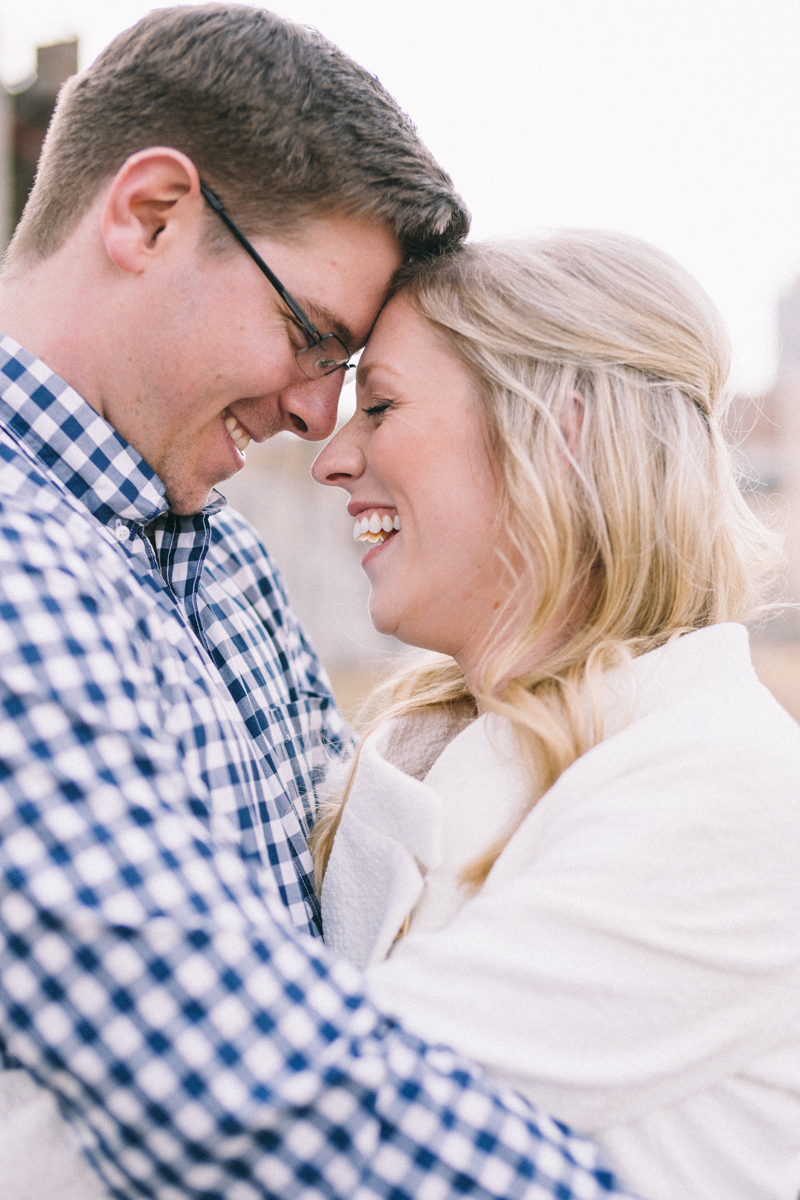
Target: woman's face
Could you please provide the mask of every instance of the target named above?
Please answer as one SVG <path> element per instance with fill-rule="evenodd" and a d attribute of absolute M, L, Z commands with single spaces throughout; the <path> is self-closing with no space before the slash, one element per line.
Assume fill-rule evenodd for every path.
<path fill-rule="evenodd" d="M 512 582 L 502 562 L 495 521 L 499 496 L 489 457 L 484 424 L 474 384 L 466 368 L 453 356 L 428 322 L 414 311 L 400 294 L 384 308 L 363 354 L 357 372 L 357 412 L 319 454 L 312 471 L 317 482 L 343 487 L 351 495 L 347 510 L 355 520 L 354 536 L 373 541 L 361 562 L 371 582 L 370 612 L 375 628 L 408 643 L 453 655 L 466 673 L 476 664 L 481 647 Z"/>

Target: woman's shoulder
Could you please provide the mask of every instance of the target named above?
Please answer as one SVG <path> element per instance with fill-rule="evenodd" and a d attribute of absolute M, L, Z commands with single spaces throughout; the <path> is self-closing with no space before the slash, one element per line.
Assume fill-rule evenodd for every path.
<path fill-rule="evenodd" d="M 645 865 L 651 883 L 663 868 L 667 875 L 694 870 L 710 880 L 738 865 L 744 874 L 772 861 L 777 883 L 795 874 L 800 850 L 800 728 L 760 683 L 751 665 L 746 629 L 722 624 L 689 634 L 633 662 L 632 668 L 609 680 L 611 728 L 606 737 L 567 768 L 520 826 L 489 877 L 494 885 L 520 874 L 549 856 L 571 863 L 600 861 L 627 871 L 634 861 Z"/>
<path fill-rule="evenodd" d="M 633 716 L 628 727 L 620 729 L 620 746 L 644 756 L 659 757 L 671 751 L 683 759 L 691 759 L 694 769 L 704 766 L 704 773 L 721 769 L 726 777 L 742 771 L 745 777 L 768 770 L 785 774 L 790 785 L 800 790 L 800 728 L 757 677 L 751 660 L 747 630 L 741 625 L 727 623 L 696 630 L 635 661 L 636 689 Z"/>

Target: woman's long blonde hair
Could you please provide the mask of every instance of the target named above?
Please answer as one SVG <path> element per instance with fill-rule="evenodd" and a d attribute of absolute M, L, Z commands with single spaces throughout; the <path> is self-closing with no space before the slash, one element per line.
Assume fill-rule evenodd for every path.
<path fill-rule="evenodd" d="M 700 286 L 670 258 L 645 242 L 615 233 L 570 230 L 542 239 L 468 246 L 455 254 L 405 268 L 395 289 L 435 328 L 446 346 L 474 375 L 500 491 L 497 520 L 524 565 L 483 654 L 480 695 L 473 696 L 454 660 L 436 655 L 391 681 L 384 718 L 422 710 L 477 706 L 505 714 L 514 725 L 532 772 L 531 806 L 570 764 L 603 736 L 599 680 L 607 666 L 648 651 L 681 633 L 719 622 L 752 618 L 779 558 L 779 542 L 744 502 L 723 431 L 730 346 L 720 316 Z M 529 649 L 577 595 L 590 599 L 562 638 L 530 671 L 518 673 Z M 341 800 L 320 814 L 312 846 L 321 880 L 338 822 Z M 479 887 L 503 846 L 499 843 L 466 873 L 467 882 Z M 578 405 L 583 420 L 570 445 L 566 433 Z"/>

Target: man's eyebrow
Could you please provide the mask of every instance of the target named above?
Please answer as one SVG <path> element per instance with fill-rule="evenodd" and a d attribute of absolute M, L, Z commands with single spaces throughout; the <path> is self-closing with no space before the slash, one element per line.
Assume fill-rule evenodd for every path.
<path fill-rule="evenodd" d="M 316 304 L 313 301 L 297 297 L 298 302 L 317 328 L 323 335 L 332 332 L 339 338 L 351 353 L 357 348 L 355 335 L 350 327 L 339 319 L 327 309 Z"/>

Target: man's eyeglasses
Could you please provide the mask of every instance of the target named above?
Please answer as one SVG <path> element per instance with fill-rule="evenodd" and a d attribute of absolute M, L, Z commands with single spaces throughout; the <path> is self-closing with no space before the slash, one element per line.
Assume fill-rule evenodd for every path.
<path fill-rule="evenodd" d="M 304 331 L 309 340 L 306 346 L 295 352 L 295 357 L 303 373 L 310 379 L 322 378 L 342 368 L 346 369 L 350 366 L 348 349 L 337 335 L 330 333 L 323 335 L 261 257 L 258 252 L 230 217 L 217 197 L 202 181 L 200 187 L 202 195 L 267 278 Z"/>

